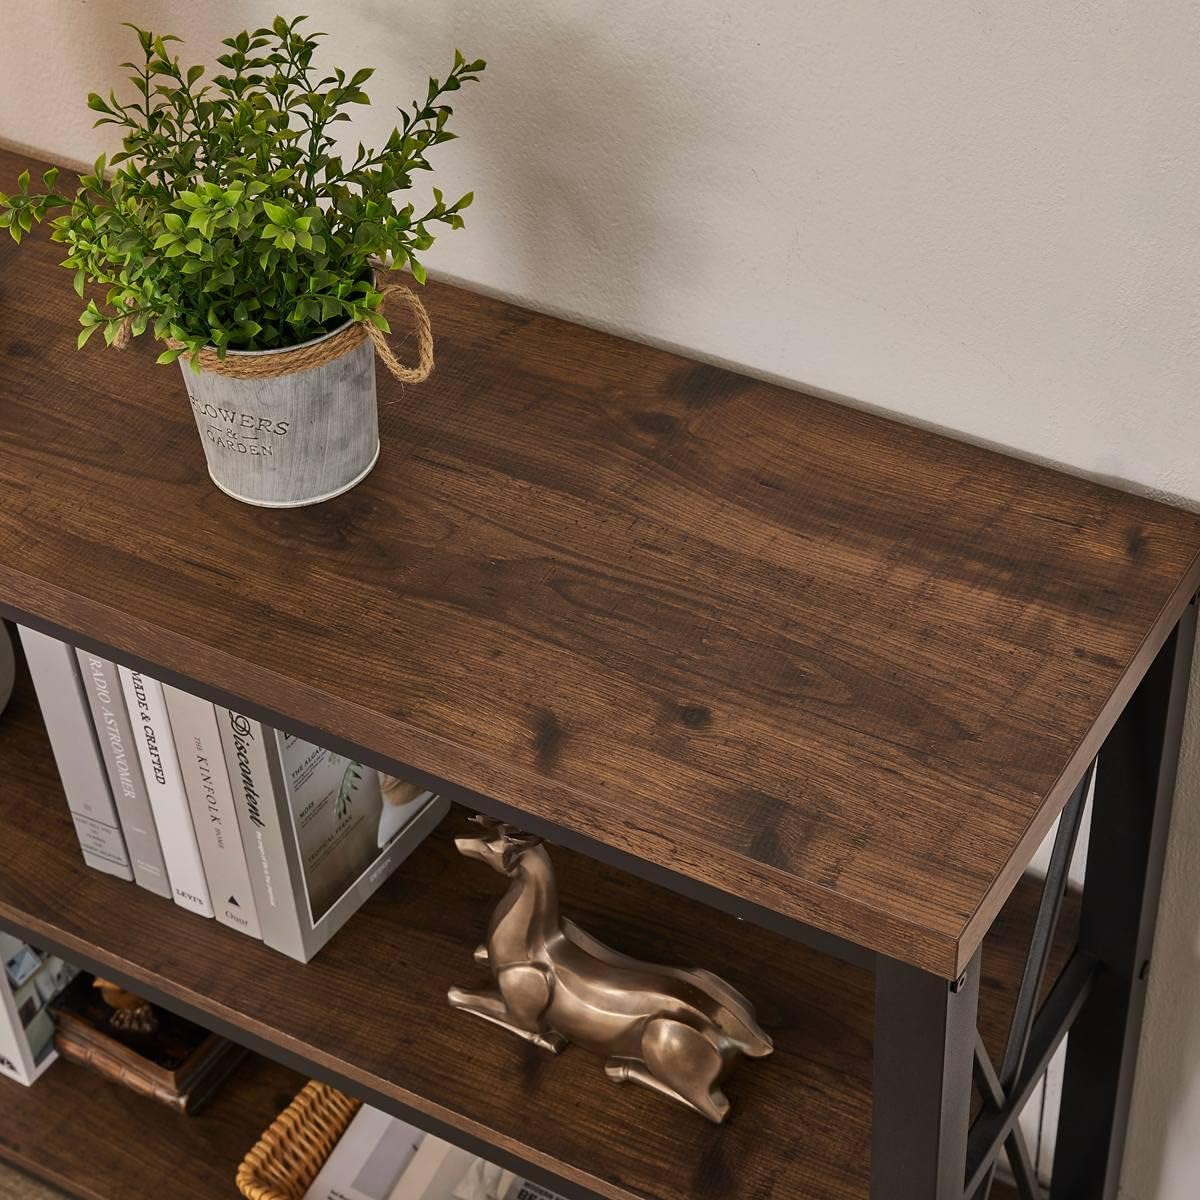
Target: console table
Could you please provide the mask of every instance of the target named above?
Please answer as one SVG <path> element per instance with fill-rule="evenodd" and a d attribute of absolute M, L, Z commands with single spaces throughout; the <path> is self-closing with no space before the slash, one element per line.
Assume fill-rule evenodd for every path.
<path fill-rule="evenodd" d="M 0 723 L 0 923 L 262 1052 L 574 1196 L 630 1200 L 967 1200 L 987 1195 L 999 1156 L 1008 1155 L 1021 1195 L 1032 1196 L 1032 1169 L 1015 1117 L 1070 1028 L 1053 1200 L 1114 1198 L 1146 984 L 1200 583 L 1200 519 L 1140 497 L 438 283 L 426 288 L 440 362 L 429 384 L 404 390 L 380 372 L 382 459 L 366 483 L 330 504 L 289 512 L 242 507 L 212 487 L 176 368 L 154 368 L 152 347 L 75 353 L 77 302 L 55 246 L 38 237 L 19 249 L 0 241 L 0 612 L 443 792 L 467 809 L 505 818 L 554 842 L 566 910 L 604 940 L 636 955 L 710 967 L 750 995 L 778 1050 L 731 1081 L 732 1121 L 719 1129 L 648 1091 L 616 1088 L 582 1051 L 554 1058 L 449 1009 L 446 986 L 472 980 L 471 951 L 500 881 L 452 853 L 456 813 L 308 967 L 81 864 L 28 687 Z M 1067 870 L 1094 777 L 1090 852 L 1081 896 L 1068 886 Z M 1024 872 L 1058 819 L 1046 884 Z M 14 176 L 23 160 L 0 151 L 0 180 Z"/>

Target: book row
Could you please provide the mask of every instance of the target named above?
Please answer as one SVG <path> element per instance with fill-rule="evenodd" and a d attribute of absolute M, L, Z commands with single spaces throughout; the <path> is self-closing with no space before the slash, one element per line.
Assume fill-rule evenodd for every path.
<path fill-rule="evenodd" d="M 449 803 L 430 792 L 180 689 L 31 629 L 20 627 L 20 636 L 86 864 L 132 882 L 202 917 L 216 920 L 300 961 L 308 961 L 444 817 Z"/>

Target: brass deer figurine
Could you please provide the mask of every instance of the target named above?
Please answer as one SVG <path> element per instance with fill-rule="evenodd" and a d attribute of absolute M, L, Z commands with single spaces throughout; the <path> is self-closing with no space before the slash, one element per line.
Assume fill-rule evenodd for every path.
<path fill-rule="evenodd" d="M 475 961 L 489 966 L 496 986 L 482 989 L 450 988 L 449 1001 L 454 1006 L 500 1026 L 555 1054 L 571 1042 L 606 1058 L 605 1072 L 614 1081 L 635 1081 L 683 1103 L 716 1123 L 724 1122 L 731 1107 L 720 1086 L 743 1056 L 764 1057 L 773 1051 L 772 1041 L 756 1023 L 752 1006 L 740 993 L 709 971 L 646 964 L 608 948 L 560 915 L 554 869 L 541 840 L 483 816 L 474 818 L 487 831 L 481 836 L 455 839 L 458 852 L 485 863 L 513 881 L 490 921 L 486 942 L 475 950 Z"/>

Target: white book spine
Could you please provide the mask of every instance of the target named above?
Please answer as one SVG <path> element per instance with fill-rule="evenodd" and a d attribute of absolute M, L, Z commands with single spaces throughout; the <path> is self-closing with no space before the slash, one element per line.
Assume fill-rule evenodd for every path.
<path fill-rule="evenodd" d="M 214 915 L 167 713 L 162 685 L 151 677 L 120 666 L 119 674 L 134 732 L 134 737 L 175 901 L 180 906 L 207 917 Z"/>
<path fill-rule="evenodd" d="M 21 626 L 19 631 L 53 753 L 85 862 L 94 868 L 126 880 L 134 879 L 73 648 L 55 638 Z"/>
<path fill-rule="evenodd" d="M 258 722 L 226 708 L 217 707 L 218 724 L 263 940 L 271 948 L 288 953 L 302 941 L 299 915 L 283 841 L 279 810 L 267 758 L 269 743 L 274 741 L 274 733 Z"/>
<path fill-rule="evenodd" d="M 171 889 L 151 809 L 115 664 L 78 648 L 76 653 L 81 675 L 87 695 L 135 880 L 142 887 L 166 898 L 171 898 Z"/>
<path fill-rule="evenodd" d="M 168 715 L 216 920 L 253 937 L 262 937 L 214 706 L 211 702 L 169 685 L 163 685 Z"/>

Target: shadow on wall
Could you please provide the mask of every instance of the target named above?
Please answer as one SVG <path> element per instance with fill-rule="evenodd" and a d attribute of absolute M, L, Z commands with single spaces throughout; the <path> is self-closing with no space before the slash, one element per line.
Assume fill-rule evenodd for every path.
<path fill-rule="evenodd" d="M 468 216 L 469 242 L 440 241 L 428 258 L 432 269 L 444 278 L 488 279 L 490 291 L 545 309 L 547 298 L 580 297 L 577 311 L 555 310 L 594 324 L 601 315 L 614 314 L 624 327 L 650 326 L 658 296 L 648 295 L 644 259 L 673 254 L 696 270 L 698 247 L 681 245 L 683 235 L 666 227 L 656 207 L 654 179 L 672 174 L 671 162 L 690 150 L 654 97 L 649 50 L 632 44 L 619 54 L 598 39 L 573 7 L 533 3 L 516 15 L 481 6 L 467 23 L 440 8 L 421 9 L 422 41 L 429 48 L 455 45 L 489 60 L 483 81 L 455 103 L 455 126 L 462 140 L 444 148 L 455 155 L 455 173 L 478 192 L 478 203 Z M 360 6 L 358 28 L 372 33 L 370 44 L 359 47 L 364 62 L 386 63 L 392 46 L 406 61 L 414 58 L 405 11 L 383 0 L 373 0 Z M 646 114 L 632 129 L 618 114 Z"/>
<path fill-rule="evenodd" d="M 716 281 L 704 222 L 682 210 L 671 188 L 704 153 L 704 131 L 697 122 L 684 122 L 664 99 L 656 39 L 664 36 L 651 10 L 623 14 L 623 37 L 604 37 L 587 7 L 537 0 L 516 7 L 469 2 L 433 6 L 422 0 L 361 0 L 343 5 L 324 0 L 308 7 L 311 28 L 328 31 L 317 65 L 374 65 L 378 70 L 368 87 L 373 103 L 354 112 L 341 149 L 383 142 L 397 118 L 393 105 L 421 94 L 427 72 L 443 75 L 455 46 L 490 63 L 482 81 L 451 98 L 458 141 L 437 148 L 432 174 L 415 176 L 412 199 L 421 206 L 435 183 L 450 195 L 473 187 L 479 196 L 464 234 L 441 236 L 426 261 L 442 278 L 487 281 L 487 290 L 583 321 L 640 330 L 657 326 L 665 299 L 654 278 L 698 278 L 701 288 Z M 84 94 L 87 89 L 129 91 L 120 61 L 137 57 L 136 43 L 124 20 L 184 38 L 176 50 L 186 62 L 214 61 L 222 38 L 298 9 L 276 0 L 218 0 L 189 10 L 157 0 L 128 0 L 119 14 L 103 4 L 79 4 L 72 34 L 56 47 L 65 78 L 79 81 L 79 89 L 48 96 L 63 136 L 54 156 L 66 165 L 89 165 L 101 149 L 117 149 L 115 130 L 94 130 Z M 55 19 L 34 9 L 30 19 L 45 21 L 47 37 Z"/>

